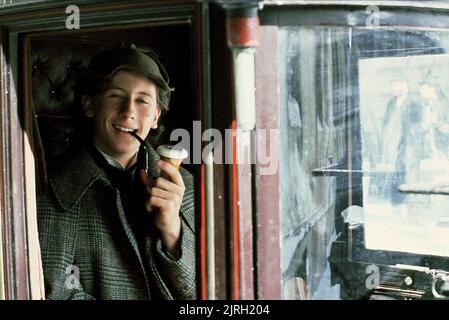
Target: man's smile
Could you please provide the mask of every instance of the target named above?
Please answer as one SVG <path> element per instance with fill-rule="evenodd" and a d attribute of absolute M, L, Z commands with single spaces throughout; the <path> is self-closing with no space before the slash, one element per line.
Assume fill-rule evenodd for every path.
<path fill-rule="evenodd" d="M 111 125 L 116 129 L 120 131 L 128 133 L 131 132 L 137 131 L 137 129 L 135 128 L 130 128 L 122 126 L 115 124 Z"/>

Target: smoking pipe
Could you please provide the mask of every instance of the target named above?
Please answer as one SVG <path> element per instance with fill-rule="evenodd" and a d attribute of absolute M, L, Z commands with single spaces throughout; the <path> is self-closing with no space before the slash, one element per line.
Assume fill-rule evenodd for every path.
<path fill-rule="evenodd" d="M 137 157 L 137 167 L 139 170 L 139 174 L 142 181 L 146 186 L 148 185 L 150 181 L 147 174 L 149 167 L 149 161 L 146 143 L 145 142 L 141 137 L 137 135 L 136 130 L 135 130 L 131 132 L 128 132 L 140 142 L 140 145 Z"/>

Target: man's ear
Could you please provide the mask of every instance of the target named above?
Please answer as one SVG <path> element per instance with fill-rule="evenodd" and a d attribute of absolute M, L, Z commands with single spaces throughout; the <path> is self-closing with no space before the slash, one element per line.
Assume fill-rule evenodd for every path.
<path fill-rule="evenodd" d="M 81 98 L 81 102 L 84 112 L 85 116 L 90 118 L 93 117 L 93 98 L 87 95 L 83 95 Z"/>
<path fill-rule="evenodd" d="M 158 127 L 158 120 L 161 114 L 161 110 L 158 106 L 155 111 L 155 113 L 152 126 L 152 127 L 150 128 L 155 129 Z"/>

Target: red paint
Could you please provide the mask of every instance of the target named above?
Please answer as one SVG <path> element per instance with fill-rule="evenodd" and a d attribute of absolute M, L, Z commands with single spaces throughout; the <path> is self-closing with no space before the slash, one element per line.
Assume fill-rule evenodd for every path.
<path fill-rule="evenodd" d="M 232 227 L 233 250 L 232 252 L 233 260 L 232 270 L 233 278 L 232 290 L 233 292 L 232 299 L 236 300 L 240 299 L 240 275 L 239 271 L 240 267 L 239 258 L 239 229 L 238 186 L 237 156 L 237 146 L 236 133 L 237 125 L 236 121 L 235 88 L 233 85 L 231 89 L 233 99 L 231 108 L 232 112 L 232 120 L 231 124 L 232 136 L 232 153 L 233 157 L 232 164 Z M 231 74 L 231 79 L 234 79 L 234 62 L 232 59 L 230 72 Z"/>
<path fill-rule="evenodd" d="M 233 257 L 234 265 L 233 263 L 234 283 L 233 289 L 234 291 L 234 299 L 238 301 L 240 297 L 239 293 L 239 284 L 240 280 L 239 275 L 239 225 L 238 202 L 238 186 L 237 163 L 237 152 L 236 129 L 236 123 L 235 118 L 232 122 L 231 126 L 233 133 L 232 142 L 233 154 L 232 175 L 232 179 L 233 219 L 233 242 L 234 246 L 233 251 Z"/>
<path fill-rule="evenodd" d="M 257 298 L 261 300 L 278 300 L 282 298 L 280 254 L 280 210 L 280 180 L 279 171 L 272 175 L 256 175 L 256 199 L 258 228 L 257 247 L 257 275 L 258 287 Z M 278 70 L 277 60 L 278 32 L 277 26 L 262 26 L 261 31 L 262 41 L 255 54 L 256 80 L 258 87 L 256 94 L 256 104 L 261 112 L 257 112 L 256 124 L 258 128 L 263 128 L 267 130 L 273 129 L 280 130 L 280 100 L 277 86 L 272 84 L 278 82 L 277 76 Z M 279 155 L 280 149 L 272 151 Z"/>
<path fill-rule="evenodd" d="M 226 18 L 227 39 L 228 45 L 230 47 L 238 46 L 239 47 L 253 47 L 259 45 L 259 19 L 257 15 L 253 17 L 246 17 Z"/>

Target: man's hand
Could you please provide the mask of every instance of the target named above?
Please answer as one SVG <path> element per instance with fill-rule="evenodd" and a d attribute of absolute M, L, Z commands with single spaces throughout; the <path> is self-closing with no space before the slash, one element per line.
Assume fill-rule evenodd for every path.
<path fill-rule="evenodd" d="M 160 230 L 163 243 L 167 251 L 174 256 L 177 256 L 181 229 L 181 222 L 179 214 L 185 188 L 183 180 L 178 170 L 165 161 L 160 160 L 156 163 L 162 171 L 162 176 L 150 182 L 148 191 L 149 197 L 145 204 L 147 210 L 155 214 L 155 226 Z"/>

